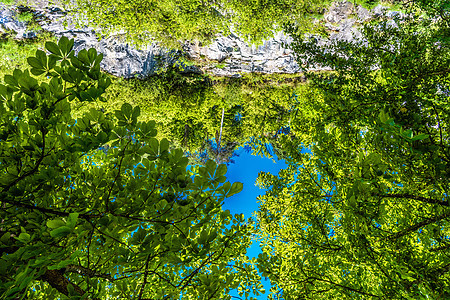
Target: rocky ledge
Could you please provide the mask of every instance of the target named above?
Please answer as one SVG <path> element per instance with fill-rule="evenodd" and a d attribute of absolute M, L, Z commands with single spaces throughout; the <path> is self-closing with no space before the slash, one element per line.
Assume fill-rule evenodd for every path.
<path fill-rule="evenodd" d="M 0 34 L 6 34 L 13 35 L 15 39 L 34 38 L 38 33 L 30 29 L 26 21 L 19 21 L 18 12 L 26 10 L 33 14 L 34 19 L 42 30 L 50 32 L 57 37 L 64 36 L 75 39 L 75 50 L 79 51 L 83 48 L 95 48 L 104 55 L 102 68 L 113 75 L 127 78 L 153 75 L 169 66 L 176 64 L 186 73 L 201 73 L 205 72 L 217 76 L 240 76 L 242 72 L 279 73 L 298 73 L 300 69 L 293 52 L 288 48 L 293 39 L 281 32 L 275 33 L 273 38 L 265 41 L 260 46 L 250 45 L 234 34 L 227 36 L 218 36 L 211 45 L 203 46 L 198 43 L 188 43 L 183 47 L 183 51 L 177 51 L 165 49 L 153 43 L 142 49 L 138 49 L 125 42 L 120 33 L 105 37 L 100 37 L 99 32 L 87 26 L 80 28 L 75 27 L 66 13 L 57 7 L 34 8 L 18 7 L 8 8 L 0 3 Z M 399 12 L 388 12 L 387 8 L 379 5 L 370 11 L 359 5 L 355 6 L 352 2 L 334 2 L 324 15 L 325 26 L 331 31 L 329 38 L 325 43 L 337 40 L 349 40 L 358 39 L 361 35 L 357 29 L 358 25 L 382 14 L 390 18 L 397 16 Z M 182 56 L 189 59 L 180 59 Z"/>

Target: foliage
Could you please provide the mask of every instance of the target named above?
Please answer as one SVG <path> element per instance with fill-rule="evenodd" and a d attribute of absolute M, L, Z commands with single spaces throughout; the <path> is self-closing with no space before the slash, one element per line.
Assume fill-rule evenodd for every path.
<path fill-rule="evenodd" d="M 294 87 L 300 98 L 308 89 L 301 81 L 302 76 L 281 74 L 267 75 L 248 74 L 241 78 L 229 78 L 209 77 L 205 75 L 182 75 L 175 69 L 170 69 L 166 72 L 143 80 L 137 79 L 119 79 L 111 77 L 112 83 L 104 95 L 108 102 L 102 103 L 95 103 L 91 106 L 106 111 L 113 111 L 126 102 L 141 106 L 143 119 L 156 121 L 158 131 L 158 138 L 167 138 L 175 146 L 183 149 L 189 156 L 191 163 L 205 163 L 208 157 L 217 158 L 217 149 L 210 144 L 220 130 L 222 107 L 225 111 L 222 138 L 221 161 L 225 162 L 236 148 L 242 146 L 249 141 L 251 137 L 261 136 L 268 140 L 276 141 L 276 133 L 289 118 L 289 96 Z M 77 114 L 90 108 L 77 109 Z"/>
<path fill-rule="evenodd" d="M 115 31 L 122 31 L 126 33 L 128 39 L 138 44 L 145 44 L 152 38 L 170 48 L 181 48 L 184 42 L 197 40 L 203 43 L 208 43 L 219 33 L 227 35 L 232 31 L 246 40 L 246 41 L 260 43 L 265 39 L 272 36 L 274 30 L 279 30 L 287 23 L 300 24 L 304 31 L 319 28 L 311 22 L 312 15 L 330 1 L 316 0 L 311 1 L 297 0 L 255 0 L 251 1 L 221 0 L 212 0 L 208 1 L 190 0 L 185 1 L 175 0 L 146 0 L 130 1 L 114 0 L 110 1 L 92 0 L 77 0 L 72 4 L 66 1 L 73 13 L 82 15 L 81 20 L 87 19 L 96 27 L 100 27 L 107 33 Z"/>
<path fill-rule="evenodd" d="M 14 4 L 15 0 L 2 0 L 2 4 L 6 5 L 10 5 Z"/>
<path fill-rule="evenodd" d="M 18 15 L 17 20 L 18 18 L 18 21 L 24 22 L 28 22 L 32 21 L 33 17 L 33 14 L 31 12 L 25 11 L 23 12 L 22 12 Z"/>
<path fill-rule="evenodd" d="M 449 203 L 450 155 L 449 122 L 450 52 L 448 15 L 438 9 L 423 11 L 417 6 L 407 7 L 409 16 L 395 22 L 382 19 L 363 27 L 363 40 L 348 42 L 337 42 L 327 49 L 319 48 L 315 40 L 305 41 L 297 35 L 293 48 L 307 67 L 322 66 L 333 68 L 333 73 L 307 73 L 318 96 L 310 99 L 303 98 L 298 107 L 298 116 L 291 124 L 292 136 L 283 136 L 281 142 L 290 166 L 277 176 L 262 172 L 258 179 L 258 185 L 271 190 L 259 198 L 261 206 L 258 216 L 258 225 L 262 241 L 263 251 L 258 260 L 261 273 L 273 283 L 272 298 L 295 299 L 447 299 L 450 295 L 449 255 L 450 251 L 450 216 Z"/>
<path fill-rule="evenodd" d="M 46 41 L 54 41 L 54 38 L 46 34 L 41 34 L 38 38 L 30 40 L 20 40 L 20 41 L 9 38 L 0 39 L 0 76 L 2 79 L 5 75 L 10 73 L 13 69 L 17 68 L 22 70 L 28 66 L 27 62 L 27 58 L 33 55 L 37 49 L 43 49 Z"/>
<path fill-rule="evenodd" d="M 260 288 L 259 277 L 245 253 L 250 243 L 251 226 L 244 224 L 243 216 L 232 217 L 229 212 L 221 209 L 223 199 L 240 191 L 243 184 L 226 182 L 226 166 L 209 161 L 202 167 L 187 171 L 187 160 L 179 149 L 171 149 L 168 140 L 156 140 L 155 121 L 139 121 L 140 109 L 125 103 L 112 114 L 93 109 L 74 120 L 72 116 L 71 102 L 85 103 L 106 100 L 103 96 L 111 81 L 98 67 L 103 56 L 93 49 L 82 50 L 76 56 L 72 50 L 74 41 L 63 37 L 58 43 L 48 42 L 44 46 L 51 54 L 39 50 L 27 60 L 31 68 L 24 71 L 16 69 L 12 75 L 6 75 L 0 89 L 0 203 L 0 294 L 2 299 L 65 299 L 129 299 L 229 299 L 228 290 L 238 288 L 247 293 L 252 289 Z"/>
<path fill-rule="evenodd" d="M 155 76 L 151 76 L 144 79 L 126 79 L 109 76 L 111 84 L 102 96 L 108 101 L 87 103 L 71 102 L 73 118 L 81 117 L 92 108 L 106 112 L 113 112 L 121 107 L 123 103 L 141 106 L 141 119 L 147 121 L 155 121 L 159 139 L 167 138 L 173 146 L 180 148 L 189 155 L 190 162 L 204 164 L 209 157 L 213 158 L 217 157 L 216 149 L 211 146 L 211 141 L 220 130 L 221 112 L 224 107 L 225 111 L 222 139 L 221 161 L 227 161 L 234 150 L 247 143 L 254 148 L 259 155 L 282 155 L 280 152 L 270 154 L 265 147 L 269 143 L 277 143 L 279 128 L 290 120 L 293 106 L 290 98 L 294 90 L 296 97 L 307 97 L 309 87 L 303 83 L 304 77 L 300 74 L 243 74 L 242 78 L 213 77 L 196 74 L 184 74 L 175 66 Z M 26 58 L 31 55 L 38 49 L 42 49 L 46 40 L 53 41 L 52 37 L 44 36 L 30 41 L 4 40 L 0 48 L 0 74 L 6 74 L 15 67 L 23 70 L 27 65 Z"/>

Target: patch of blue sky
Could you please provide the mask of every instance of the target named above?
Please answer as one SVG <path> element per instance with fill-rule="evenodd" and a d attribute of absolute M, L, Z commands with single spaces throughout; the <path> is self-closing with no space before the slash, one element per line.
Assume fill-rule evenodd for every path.
<path fill-rule="evenodd" d="M 234 117 L 234 120 L 239 122 L 240 120 L 241 122 L 242 116 L 240 112 L 239 112 L 237 112 Z"/>
<path fill-rule="evenodd" d="M 302 228 L 301 229 L 301 230 L 305 231 L 309 230 L 307 229 L 312 226 L 309 222 Z"/>
<path fill-rule="evenodd" d="M 243 213 L 246 218 L 254 216 L 259 207 L 256 198 L 266 191 L 255 186 L 255 182 L 259 172 L 269 172 L 276 175 L 282 169 L 287 168 L 285 160 L 271 159 L 264 157 L 252 155 L 252 151 L 244 146 L 235 151 L 235 162 L 228 165 L 227 179 L 231 182 L 243 182 L 243 191 L 226 199 L 223 205 L 224 210 L 228 209 L 233 215 Z M 247 256 L 254 258 L 258 256 L 261 252 L 259 244 L 255 241 L 247 251 Z M 270 288 L 270 282 L 264 279 L 262 282 L 267 292 Z M 257 296 L 251 295 L 259 299 L 267 299 L 266 295 Z M 238 296 L 237 291 L 233 291 L 230 295 L 236 297 Z"/>
<path fill-rule="evenodd" d="M 365 127 L 361 129 L 359 133 L 360 136 L 363 137 L 364 137 L 367 132 L 368 132 L 368 129 L 369 128 Z"/>
<path fill-rule="evenodd" d="M 333 227 L 327 224 L 326 225 L 326 226 L 328 230 L 328 237 L 333 238 L 331 237 L 335 237 L 335 231 Z"/>
<path fill-rule="evenodd" d="M 393 184 L 399 187 L 403 187 L 403 184 L 399 182 L 392 181 L 392 185 Z"/>

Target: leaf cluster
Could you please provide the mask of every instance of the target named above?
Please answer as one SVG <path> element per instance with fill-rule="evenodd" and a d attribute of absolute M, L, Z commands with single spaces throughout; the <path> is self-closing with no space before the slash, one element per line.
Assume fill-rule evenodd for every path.
<path fill-rule="evenodd" d="M 409 9 L 405 18 L 392 21 L 382 19 L 364 26 L 361 40 L 334 43 L 327 49 L 318 47 L 316 40 L 297 37 L 294 48 L 307 67 L 315 66 L 330 67 L 332 72 L 308 72 L 315 97 L 300 103 L 297 121 L 291 122 L 292 138 L 284 137 L 282 146 L 287 153 L 289 167 L 275 176 L 266 172 L 260 175 L 257 182 L 263 187 L 272 187 L 265 195 L 260 197 L 261 207 L 257 218 L 264 250 L 258 260 L 260 271 L 274 283 L 273 298 L 278 292 L 286 299 L 412 299 L 447 298 L 450 292 L 448 266 L 449 248 L 449 192 L 450 160 L 449 125 L 450 115 L 448 99 L 450 50 L 447 38 L 448 22 L 438 11 L 428 10 L 416 6 Z"/>
<path fill-rule="evenodd" d="M 56 43 L 47 41 L 45 51 L 37 50 L 35 55 L 28 59 L 31 70 L 14 70 L 13 75 L 6 75 L 0 89 L 0 217 L 0 294 L 2 299 L 42 298 L 99 299 L 111 298 L 162 299 L 172 298 L 195 299 L 218 299 L 229 298 L 228 291 L 237 287 L 248 290 L 259 281 L 259 276 L 245 253 L 251 242 L 252 228 L 245 225 L 242 219 L 222 210 L 223 199 L 241 191 L 243 184 L 226 182 L 226 165 L 217 166 L 212 160 L 194 172 L 187 170 L 188 159 L 165 139 L 156 139 L 155 121 L 140 121 L 140 108 L 125 103 L 114 112 L 105 112 L 93 108 L 74 119 L 72 109 L 74 103 L 92 103 L 105 100 L 103 95 L 111 82 L 110 78 L 99 70 L 102 55 L 91 49 L 73 53 L 73 41 L 63 37 Z"/>

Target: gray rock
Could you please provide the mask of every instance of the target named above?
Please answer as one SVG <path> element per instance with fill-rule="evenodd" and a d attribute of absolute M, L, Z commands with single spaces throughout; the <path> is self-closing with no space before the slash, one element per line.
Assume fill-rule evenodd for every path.
<path fill-rule="evenodd" d="M 338 23 L 345 19 L 347 19 L 354 11 L 354 7 L 353 3 L 346 1 L 342 2 L 335 2 L 331 5 L 324 17 L 327 22 L 334 23 Z"/>
<path fill-rule="evenodd" d="M 381 5 L 377 5 L 373 10 L 372 12 L 375 17 L 380 17 L 385 15 L 388 10 L 388 7 Z"/>
<path fill-rule="evenodd" d="M 190 58 L 197 60 L 204 59 L 207 63 L 202 67 L 206 72 L 221 76 L 230 76 L 235 73 L 242 72 L 285 73 L 292 73 L 299 72 L 300 68 L 295 60 L 293 51 L 285 46 L 292 42 L 292 39 L 281 32 L 277 32 L 273 38 L 265 41 L 259 46 L 253 45 L 249 45 L 234 34 L 227 36 L 218 36 L 216 40 L 211 44 L 207 46 L 201 46 L 197 44 L 193 44 L 187 45 L 184 49 Z M 223 63 L 226 65 L 218 67 L 216 62 Z"/>
<path fill-rule="evenodd" d="M 361 33 L 358 29 L 354 27 L 356 20 L 354 19 L 347 19 L 343 21 L 342 21 L 336 33 L 331 33 L 329 37 L 329 40 L 333 42 L 334 41 L 344 41 L 351 42 L 362 37 Z"/>
<path fill-rule="evenodd" d="M 406 15 L 403 13 L 399 11 L 388 11 L 386 14 L 387 18 L 392 19 L 404 19 Z"/>
<path fill-rule="evenodd" d="M 356 13 L 357 17 L 360 22 L 365 22 L 371 19 L 372 17 L 372 15 L 370 11 L 360 5 L 358 5 L 356 9 Z"/>
<path fill-rule="evenodd" d="M 101 67 L 107 72 L 119 77 L 129 78 L 134 77 L 143 77 L 152 75 L 172 65 L 176 62 L 179 55 L 177 51 L 171 51 L 160 47 L 156 44 L 150 44 L 142 49 L 134 48 L 124 41 L 120 32 L 107 37 L 101 37 L 95 29 L 88 27 L 77 28 L 72 20 L 65 15 L 61 10 L 53 8 L 39 11 L 38 13 L 45 16 L 40 23 L 41 27 L 45 30 L 51 32 L 58 38 L 64 36 L 75 39 L 74 50 L 77 52 L 85 48 L 94 48 L 99 52 L 103 54 L 104 58 L 101 63 Z M 189 70 L 193 72 L 200 72 L 195 66 L 181 66 L 184 71 Z"/>

